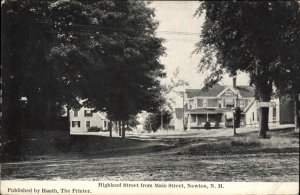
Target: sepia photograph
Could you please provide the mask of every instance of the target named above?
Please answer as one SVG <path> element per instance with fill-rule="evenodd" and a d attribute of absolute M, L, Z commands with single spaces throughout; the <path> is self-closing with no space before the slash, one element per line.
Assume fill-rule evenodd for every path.
<path fill-rule="evenodd" d="M 4 195 L 51 194 L 299 194 L 300 51 L 300 1 L 163 1 L 115 0 L 1 0 L 1 78 L 0 193 Z"/>

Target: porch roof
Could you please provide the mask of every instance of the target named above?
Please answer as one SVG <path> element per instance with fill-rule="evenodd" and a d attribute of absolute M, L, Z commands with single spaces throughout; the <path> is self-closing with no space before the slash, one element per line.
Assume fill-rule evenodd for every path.
<path fill-rule="evenodd" d="M 198 108 L 196 109 L 188 109 L 187 112 L 191 114 L 223 114 L 221 113 L 232 111 L 232 108 L 218 108 L 214 109 L 206 108 Z"/>

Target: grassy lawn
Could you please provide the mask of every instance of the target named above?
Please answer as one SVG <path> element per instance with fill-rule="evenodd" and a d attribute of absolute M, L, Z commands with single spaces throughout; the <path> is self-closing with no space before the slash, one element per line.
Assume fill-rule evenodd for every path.
<path fill-rule="evenodd" d="M 269 132 L 270 137 L 267 139 L 257 139 L 257 132 L 249 132 L 241 133 L 236 136 L 206 137 L 197 136 L 193 137 L 177 137 L 155 136 L 148 139 L 140 139 L 136 138 L 122 140 L 118 138 L 109 139 L 105 137 L 85 136 L 76 138 L 69 152 L 63 154 L 57 155 L 27 156 L 24 161 L 18 162 L 7 162 L 2 165 L 2 179 L 30 179 L 71 180 L 75 179 L 80 180 L 147 180 L 152 181 L 156 180 L 171 181 L 259 181 L 278 182 L 299 181 L 299 134 L 291 130 L 273 130 Z"/>

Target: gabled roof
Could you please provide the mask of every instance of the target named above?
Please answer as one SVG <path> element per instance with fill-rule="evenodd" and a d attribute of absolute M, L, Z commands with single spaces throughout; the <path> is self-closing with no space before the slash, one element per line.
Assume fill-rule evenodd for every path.
<path fill-rule="evenodd" d="M 215 86 L 214 84 L 211 88 L 203 89 L 186 89 L 187 97 L 190 98 L 201 96 L 202 97 L 216 97 L 221 93 L 228 88 L 229 90 L 228 86 L 224 86 L 217 84 Z M 248 86 L 244 86 L 240 85 L 242 86 L 236 86 L 236 88 L 241 96 L 247 98 L 247 97 L 251 98 L 254 97 L 255 93 L 255 91 L 254 87 Z"/>
<path fill-rule="evenodd" d="M 247 97 L 251 98 L 255 96 L 255 88 L 250 86 L 236 86 L 236 88 L 239 92 L 242 97 Z"/>
<path fill-rule="evenodd" d="M 205 89 L 186 89 L 186 93 L 188 98 L 191 98 L 199 96 L 206 97 L 215 97 L 220 93 L 226 88 L 226 86 L 222 86 L 218 84 L 215 84 L 217 85 L 213 85 L 211 88 Z"/>
<path fill-rule="evenodd" d="M 107 118 L 106 117 L 106 113 L 104 112 L 97 112 L 97 113 L 100 117 L 102 120 L 106 120 Z"/>

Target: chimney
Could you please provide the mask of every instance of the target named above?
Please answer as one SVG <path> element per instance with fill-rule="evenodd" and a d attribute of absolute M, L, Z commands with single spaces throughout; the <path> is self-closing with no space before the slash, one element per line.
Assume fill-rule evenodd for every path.
<path fill-rule="evenodd" d="M 236 74 L 234 77 L 233 75 L 233 87 L 235 90 L 236 86 L 236 76 L 237 78 Z"/>

